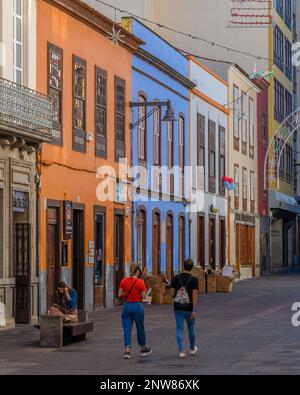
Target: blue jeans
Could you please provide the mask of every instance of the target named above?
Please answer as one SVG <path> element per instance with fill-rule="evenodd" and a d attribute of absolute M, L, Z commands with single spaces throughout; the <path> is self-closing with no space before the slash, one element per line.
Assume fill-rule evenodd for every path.
<path fill-rule="evenodd" d="M 142 347 L 146 346 L 146 342 L 144 324 L 144 308 L 142 302 L 138 302 L 134 303 L 125 303 L 124 306 L 122 316 L 122 323 L 124 331 L 124 340 L 125 348 L 129 347 L 133 344 L 131 343 L 133 322 L 137 323 L 136 324 L 137 332 L 137 338 L 138 344 Z"/>
<path fill-rule="evenodd" d="M 190 348 L 192 351 L 195 347 L 195 319 L 191 319 L 192 312 L 188 311 L 175 311 L 175 314 L 177 330 L 176 333 L 179 352 L 183 352 L 183 339 L 184 325 L 184 321 L 186 321 L 188 329 L 189 338 L 190 344 Z"/>

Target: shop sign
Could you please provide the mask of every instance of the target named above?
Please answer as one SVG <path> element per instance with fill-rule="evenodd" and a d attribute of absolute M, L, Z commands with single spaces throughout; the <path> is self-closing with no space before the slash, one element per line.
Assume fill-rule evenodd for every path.
<path fill-rule="evenodd" d="M 16 212 L 24 212 L 28 210 L 29 206 L 29 195 L 27 192 L 15 191 L 13 193 L 13 211 Z"/>
<path fill-rule="evenodd" d="M 65 240 L 69 240 L 72 239 L 73 234 L 73 230 L 72 211 L 72 202 L 68 201 L 64 201 L 64 238 Z"/>

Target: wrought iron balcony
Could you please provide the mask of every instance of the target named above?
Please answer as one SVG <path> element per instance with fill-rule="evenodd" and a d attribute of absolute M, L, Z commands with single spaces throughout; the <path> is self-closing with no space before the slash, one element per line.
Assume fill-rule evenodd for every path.
<path fill-rule="evenodd" d="M 5 130 L 7 131 L 20 130 L 30 136 L 34 137 L 38 140 L 47 140 L 51 139 L 52 119 L 52 103 L 51 98 L 40 93 L 0 77 L 0 120 L 1 126 L 5 125 Z"/>

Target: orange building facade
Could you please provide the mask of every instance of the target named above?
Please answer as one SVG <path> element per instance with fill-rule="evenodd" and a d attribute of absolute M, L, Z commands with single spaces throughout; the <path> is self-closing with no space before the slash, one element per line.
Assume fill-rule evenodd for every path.
<path fill-rule="evenodd" d="M 132 87 L 132 56 L 142 42 L 130 33 L 121 30 L 121 43 L 117 44 L 109 39 L 112 32 L 121 29 L 110 20 L 78 0 L 37 0 L 37 89 L 53 98 L 53 129 L 54 143 L 44 145 L 40 158 L 41 181 L 39 194 L 40 216 L 39 222 L 40 230 L 39 250 L 40 254 L 40 313 L 45 313 L 54 299 L 57 280 L 64 280 L 78 291 L 78 307 L 89 311 L 118 303 L 117 293 L 118 285 L 131 260 L 131 202 L 118 192 L 113 199 L 105 201 L 97 197 L 97 189 L 104 180 L 100 175 L 102 166 L 109 166 L 111 170 L 109 180 L 119 192 L 129 181 L 119 174 L 119 159 L 125 157 L 131 163 L 130 132 L 130 103 Z"/>

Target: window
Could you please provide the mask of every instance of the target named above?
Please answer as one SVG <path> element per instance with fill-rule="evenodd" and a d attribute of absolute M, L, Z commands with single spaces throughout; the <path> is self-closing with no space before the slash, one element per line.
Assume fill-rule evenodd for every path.
<path fill-rule="evenodd" d="M 249 98 L 249 147 L 249 156 L 252 158 L 254 158 L 254 146 L 255 128 L 255 123 L 254 104 L 254 100 L 251 98 Z"/>
<path fill-rule="evenodd" d="M 242 171 L 242 177 L 243 187 L 242 191 L 243 207 L 243 211 L 247 211 L 247 203 L 248 185 L 248 180 L 247 169 L 243 168 Z"/>
<path fill-rule="evenodd" d="M 292 81 L 292 53 L 291 44 L 287 38 L 285 38 L 285 74 L 290 81 Z"/>
<path fill-rule="evenodd" d="M 278 26 L 276 26 L 274 32 L 274 61 L 281 71 L 284 71 L 284 42 L 283 38 L 284 38 L 282 31 L 280 30 Z"/>
<path fill-rule="evenodd" d="M 250 212 L 253 213 L 255 212 L 255 175 L 251 170 L 250 175 Z"/>
<path fill-rule="evenodd" d="M 285 148 L 286 156 L 286 178 L 287 182 L 292 183 L 293 179 L 293 161 L 292 156 L 293 158 L 292 151 L 292 147 L 288 145 L 287 144 Z"/>
<path fill-rule="evenodd" d="M 78 151 L 85 152 L 86 148 L 86 135 L 85 131 L 86 125 L 86 62 L 83 60 L 73 55 L 73 149 Z"/>
<path fill-rule="evenodd" d="M 275 119 L 280 123 L 282 123 L 284 119 L 284 89 L 282 85 L 275 79 L 274 80 L 274 84 L 275 106 L 274 111 L 275 115 Z"/>
<path fill-rule="evenodd" d="M 285 113 L 285 117 L 287 118 L 293 111 L 292 95 L 290 94 L 288 90 L 286 90 L 285 93 L 285 108 L 286 106 Z"/>
<path fill-rule="evenodd" d="M 96 98 L 95 109 L 96 113 L 95 118 L 96 122 L 95 129 L 96 133 L 95 144 L 96 144 L 95 151 L 97 156 L 106 158 L 107 152 L 107 73 L 97 67 L 95 72 L 96 94 Z"/>
<path fill-rule="evenodd" d="M 138 249 L 138 263 L 142 268 L 146 267 L 146 252 L 147 248 L 146 243 L 146 211 L 143 209 L 139 209 L 137 221 L 138 231 L 138 243 L 137 241 Z"/>
<path fill-rule="evenodd" d="M 226 161 L 225 156 L 226 158 L 225 138 L 225 128 L 221 126 L 219 126 L 219 194 L 223 196 L 225 196 L 225 189 L 224 185 L 223 178 L 226 174 L 225 175 L 226 167 Z"/>
<path fill-rule="evenodd" d="M 53 125 L 52 134 L 54 138 L 54 143 L 62 144 L 62 109 L 63 87 L 63 50 L 49 43 L 48 44 L 48 93 L 52 100 L 52 113 Z"/>
<path fill-rule="evenodd" d="M 13 66 L 14 82 L 18 84 L 22 84 L 23 75 L 23 17 L 22 13 L 23 7 L 23 0 L 13 0 Z"/>
<path fill-rule="evenodd" d="M 239 106 L 238 108 L 239 100 L 239 91 L 238 87 L 234 86 L 233 91 L 233 99 L 234 103 L 233 104 L 233 119 L 234 139 L 234 148 L 235 150 L 239 150 Z"/>
<path fill-rule="evenodd" d="M 180 176 L 179 189 L 179 196 L 184 196 L 184 186 L 185 156 L 185 120 L 183 116 L 180 116 L 179 119 L 179 163 L 180 173 L 179 178 Z"/>
<path fill-rule="evenodd" d="M 279 165 L 279 177 L 282 179 L 284 179 L 285 161 L 285 151 L 283 150 L 281 154 Z M 283 143 L 281 141 L 281 148 Z"/>
<path fill-rule="evenodd" d="M 208 137 L 209 135 L 209 192 L 214 193 L 216 192 L 216 140 L 216 125 L 214 121 L 209 120 Z"/>
<path fill-rule="evenodd" d="M 182 173 L 184 173 L 185 151 L 184 153 L 184 150 L 185 146 L 184 142 L 185 138 L 185 121 L 183 116 L 180 116 L 179 119 L 179 166 Z"/>
<path fill-rule="evenodd" d="M 283 18 L 283 0 L 276 0 L 276 10 L 279 15 Z"/>
<path fill-rule="evenodd" d="M 247 154 L 247 113 L 246 94 L 243 92 L 242 91 L 241 98 L 241 118 L 242 122 L 241 127 L 242 127 L 241 131 L 242 137 L 242 152 L 243 154 Z"/>
<path fill-rule="evenodd" d="M 117 162 L 121 158 L 125 158 L 125 146 L 126 126 L 125 122 L 126 118 L 126 109 L 125 105 L 126 101 L 126 83 L 122 78 L 115 77 L 115 159 Z"/>
<path fill-rule="evenodd" d="M 174 159 L 173 140 L 173 132 L 174 126 L 173 122 L 168 121 L 167 124 L 167 165 L 170 169 L 171 168 L 174 166 Z"/>
<path fill-rule="evenodd" d="M 234 167 L 234 182 L 236 186 L 235 190 L 234 191 L 234 207 L 235 209 L 239 209 L 239 174 L 239 166 L 235 164 Z"/>
<path fill-rule="evenodd" d="M 147 134 L 146 132 L 147 122 L 146 120 L 147 110 L 146 106 L 140 106 L 142 107 L 138 107 L 138 118 L 140 122 L 138 126 L 138 159 L 141 161 L 146 161 L 147 140 L 146 139 Z M 146 97 L 142 95 L 140 95 L 138 99 L 139 104 L 140 103 L 146 103 Z"/>
<path fill-rule="evenodd" d="M 160 107 L 157 107 L 153 115 L 153 126 L 154 146 L 153 151 L 154 159 L 153 157 L 154 165 L 159 166 L 161 165 L 161 111 Z"/>
<path fill-rule="evenodd" d="M 198 113 L 197 116 L 197 166 L 202 168 L 203 169 L 198 169 L 197 174 L 197 188 L 201 190 L 205 190 L 205 117 L 201 114 Z"/>
<path fill-rule="evenodd" d="M 292 10 L 291 5 L 291 0 L 285 0 L 285 8 L 284 19 L 285 23 L 290 30 L 291 28 Z"/>

